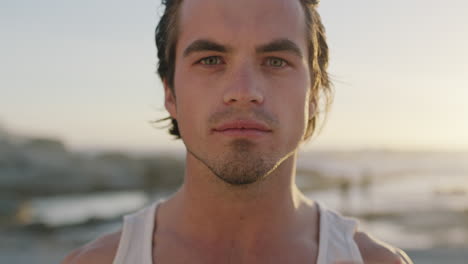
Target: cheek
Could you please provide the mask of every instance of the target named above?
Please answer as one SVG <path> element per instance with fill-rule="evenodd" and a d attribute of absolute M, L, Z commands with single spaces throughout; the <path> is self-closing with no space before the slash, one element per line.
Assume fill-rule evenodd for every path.
<path fill-rule="evenodd" d="M 274 91 L 276 94 L 272 97 L 276 99 L 274 103 L 279 112 L 277 112 L 281 119 L 283 124 L 280 126 L 288 128 L 284 132 L 295 138 L 302 135 L 306 128 L 308 116 L 308 89 L 309 85 L 308 78 L 302 75 L 303 76 L 295 76 L 295 78 L 291 78 L 283 81 L 274 86 Z M 296 134 L 293 136 L 290 134 Z"/>
<path fill-rule="evenodd" d="M 305 130 L 307 119 L 306 105 L 304 100 L 299 100 L 301 101 L 291 102 L 291 103 L 288 108 L 288 116 L 286 120 L 285 120 L 287 123 L 287 127 L 291 127 L 291 132 L 293 129 L 296 133 L 301 134 L 303 130 Z"/>
<path fill-rule="evenodd" d="M 196 91 L 197 87 L 187 85 L 183 87 L 179 86 L 179 95 L 177 99 L 177 108 L 179 128 L 184 139 L 194 139 L 199 140 L 206 136 L 210 130 L 208 122 L 210 114 L 214 105 L 213 98 L 210 98 L 210 95 L 206 95 L 204 91 L 200 90 Z"/>
<path fill-rule="evenodd" d="M 188 133 L 192 133 L 200 129 L 198 126 L 202 123 L 201 121 L 203 114 L 203 110 L 201 105 L 196 104 L 197 99 L 183 92 L 182 92 L 177 100 L 178 106 L 177 113 L 178 111 L 178 121 L 181 132 L 185 135 Z"/>

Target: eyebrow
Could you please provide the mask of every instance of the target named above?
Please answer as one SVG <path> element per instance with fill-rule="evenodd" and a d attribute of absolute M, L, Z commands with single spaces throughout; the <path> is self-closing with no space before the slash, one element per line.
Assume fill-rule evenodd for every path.
<path fill-rule="evenodd" d="M 183 55 L 185 57 L 189 56 L 191 54 L 196 52 L 209 51 L 214 51 L 218 52 L 225 53 L 231 50 L 232 50 L 232 48 L 227 46 L 216 43 L 216 42 L 205 39 L 200 39 L 193 42 L 184 50 Z"/>
<path fill-rule="evenodd" d="M 292 53 L 299 57 L 303 57 L 302 53 L 300 49 L 294 42 L 290 40 L 285 38 L 277 39 L 269 43 L 261 45 L 255 48 L 257 53 L 267 53 L 284 51 Z M 186 57 L 193 53 L 207 51 L 214 51 L 222 53 L 226 53 L 232 51 L 233 49 L 232 47 L 220 44 L 210 40 L 204 39 L 200 39 L 191 43 L 183 52 L 183 56 Z"/>
<path fill-rule="evenodd" d="M 285 38 L 280 38 L 282 39 L 277 39 L 269 43 L 260 46 L 256 48 L 257 53 L 266 53 L 283 51 L 290 52 L 301 58 L 303 57 L 303 55 L 299 47 L 294 42 L 290 40 Z"/>

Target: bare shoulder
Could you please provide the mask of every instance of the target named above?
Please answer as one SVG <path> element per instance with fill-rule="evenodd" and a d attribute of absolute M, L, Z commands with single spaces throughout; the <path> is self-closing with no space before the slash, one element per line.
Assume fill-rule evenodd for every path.
<path fill-rule="evenodd" d="M 112 263 L 118 248 L 120 238 L 121 234 L 121 231 L 116 232 L 104 235 L 85 245 L 75 250 L 68 254 L 62 262 L 62 264 L 103 264 Z"/>
<path fill-rule="evenodd" d="M 354 239 L 358 246 L 362 256 L 365 264 L 413 264 L 413 263 L 406 253 L 400 249 L 396 248 L 370 236 L 370 235 L 364 232 L 355 232 Z"/>

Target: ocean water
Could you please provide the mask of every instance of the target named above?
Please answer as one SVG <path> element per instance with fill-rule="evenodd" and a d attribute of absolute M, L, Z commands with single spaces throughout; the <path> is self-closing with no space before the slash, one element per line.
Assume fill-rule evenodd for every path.
<path fill-rule="evenodd" d="M 382 179 L 369 186 L 364 187 L 357 185 L 353 186 L 346 192 L 338 188 L 320 191 L 309 192 L 308 196 L 312 199 L 318 200 L 330 208 L 350 216 L 356 217 L 360 220 L 362 229 L 367 231 L 384 241 L 402 248 L 411 249 L 427 249 L 439 247 L 468 247 L 468 191 L 467 176 L 462 174 L 445 175 L 437 174 L 418 174 L 398 177 L 394 179 L 390 178 Z"/>

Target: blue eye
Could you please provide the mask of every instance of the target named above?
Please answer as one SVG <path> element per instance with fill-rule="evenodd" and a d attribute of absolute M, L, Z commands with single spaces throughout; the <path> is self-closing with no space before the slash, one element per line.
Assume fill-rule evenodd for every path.
<path fill-rule="evenodd" d="M 278 68 L 279 68 L 283 67 L 287 65 L 286 61 L 280 58 L 272 57 L 271 57 L 267 59 L 267 66 Z"/>
<path fill-rule="evenodd" d="M 222 61 L 220 57 L 218 56 L 209 56 L 211 57 L 207 57 L 200 60 L 200 64 L 207 65 L 217 65 L 222 63 Z"/>

